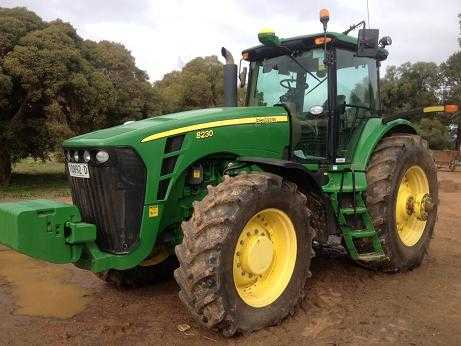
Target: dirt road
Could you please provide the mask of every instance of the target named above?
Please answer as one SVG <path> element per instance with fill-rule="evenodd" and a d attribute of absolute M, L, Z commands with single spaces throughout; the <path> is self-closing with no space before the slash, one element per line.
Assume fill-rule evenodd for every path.
<path fill-rule="evenodd" d="M 421 267 L 409 273 L 393 275 L 370 272 L 355 266 L 344 257 L 324 256 L 316 258 L 311 266 L 313 274 L 303 306 L 295 315 L 280 325 L 253 334 L 232 339 L 226 339 L 200 328 L 186 312 L 176 295 L 177 287 L 173 279 L 148 288 L 120 291 L 107 286 L 90 274 L 69 266 L 55 266 L 35 261 L 0 247 L 0 344 L 60 344 L 65 343 L 94 345 L 103 343 L 118 344 L 180 344 L 195 345 L 212 344 L 247 345 L 347 344 L 434 344 L 453 345 L 461 343 L 461 172 L 443 173 L 439 174 L 440 188 L 440 208 L 435 237 L 432 242 L 430 251 Z M 187 324 L 192 327 L 184 332 L 177 331 L 180 324 Z"/>

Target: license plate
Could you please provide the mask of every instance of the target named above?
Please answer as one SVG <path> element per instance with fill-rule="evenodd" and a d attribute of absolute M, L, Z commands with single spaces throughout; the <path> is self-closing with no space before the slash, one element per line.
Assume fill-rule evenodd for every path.
<path fill-rule="evenodd" d="M 70 176 L 80 178 L 90 178 L 88 167 L 88 164 L 84 163 L 68 163 L 68 167 Z"/>

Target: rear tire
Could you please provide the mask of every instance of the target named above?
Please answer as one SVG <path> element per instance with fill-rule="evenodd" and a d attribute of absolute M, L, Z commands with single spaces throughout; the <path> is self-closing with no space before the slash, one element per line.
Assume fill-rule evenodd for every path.
<path fill-rule="evenodd" d="M 309 211 L 306 206 L 306 197 L 298 191 L 296 185 L 272 174 L 263 173 L 241 174 L 233 178 L 225 177 L 224 181 L 216 187 L 208 187 L 209 193 L 202 201 L 194 203 L 194 213 L 191 219 L 183 224 L 183 242 L 175 248 L 181 266 L 175 272 L 175 277 L 181 289 L 178 295 L 197 321 L 208 328 L 222 332 L 226 336 L 231 336 L 237 333 L 248 332 L 279 323 L 290 314 L 293 314 L 298 304 L 304 296 L 305 283 L 310 274 L 309 269 L 312 253 L 312 232 L 309 225 Z M 242 236 L 251 235 L 247 227 L 258 215 L 268 210 L 278 210 L 289 218 L 295 237 L 296 254 L 283 251 L 276 247 L 276 238 L 272 232 L 270 238 L 274 243 L 275 254 L 272 258 L 271 266 L 286 257 L 294 256 L 286 286 L 281 289 L 281 293 L 261 306 L 252 303 L 251 299 L 242 292 L 236 278 L 244 264 L 240 265 L 236 260 L 240 255 L 238 251 L 248 240 L 242 241 Z M 274 273 L 279 273 L 274 269 L 270 269 L 255 280 L 264 280 Z M 281 275 L 274 281 L 275 285 L 285 278 Z M 265 234 L 265 228 L 261 226 L 260 232 Z M 254 233 L 259 235 L 256 228 L 251 228 Z M 275 224 L 268 221 L 270 229 Z M 263 291 L 262 296 L 270 290 Z"/>
<path fill-rule="evenodd" d="M 425 142 L 421 137 L 409 134 L 396 134 L 385 138 L 376 147 L 367 167 L 367 175 L 368 187 L 366 195 L 367 206 L 372 217 L 374 226 L 379 236 L 387 260 L 376 262 L 358 262 L 363 266 L 373 269 L 391 272 L 410 270 L 420 265 L 428 249 L 430 240 L 433 234 L 437 214 L 438 192 L 436 167 Z M 406 174 L 412 169 L 422 173 L 418 173 L 426 176 L 429 193 L 434 208 L 427 213 L 427 219 L 416 236 L 408 239 L 402 236 L 402 227 L 399 223 L 399 231 L 397 225 L 396 206 L 399 188 L 402 184 L 402 180 L 407 178 Z M 411 227 L 404 229 L 412 232 Z M 411 208 L 407 213 L 412 213 Z"/>

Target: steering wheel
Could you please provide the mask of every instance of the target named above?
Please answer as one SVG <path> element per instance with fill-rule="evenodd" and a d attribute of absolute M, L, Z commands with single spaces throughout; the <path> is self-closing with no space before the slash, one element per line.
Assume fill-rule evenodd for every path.
<path fill-rule="evenodd" d="M 288 79 L 284 79 L 279 82 L 282 87 L 286 89 L 291 90 L 296 89 L 296 87 L 293 87 L 292 84 L 293 82 L 296 83 L 296 79 L 292 78 L 286 78 Z M 304 90 L 307 90 L 309 86 L 308 83 L 304 83 Z"/>

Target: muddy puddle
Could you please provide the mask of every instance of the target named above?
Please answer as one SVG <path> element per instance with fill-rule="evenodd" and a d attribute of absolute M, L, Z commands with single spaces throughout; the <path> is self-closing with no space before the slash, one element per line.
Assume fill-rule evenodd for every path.
<path fill-rule="evenodd" d="M 0 282 L 7 283 L 8 291 L 14 299 L 15 308 L 14 313 L 20 315 L 48 317 L 65 319 L 72 317 L 85 309 L 91 299 L 91 292 L 87 289 L 77 284 L 72 282 L 72 275 L 66 267 L 61 265 L 53 265 L 38 261 L 14 252 L 0 246 Z"/>

